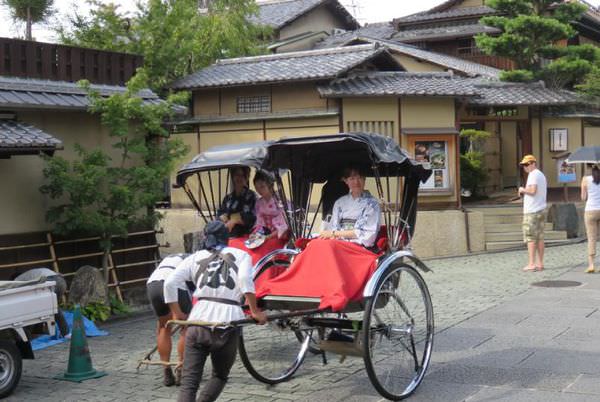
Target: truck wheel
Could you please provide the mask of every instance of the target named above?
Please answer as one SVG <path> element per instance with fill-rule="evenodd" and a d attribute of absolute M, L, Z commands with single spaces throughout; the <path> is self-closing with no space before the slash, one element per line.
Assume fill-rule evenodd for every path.
<path fill-rule="evenodd" d="M 7 340 L 0 340 L 0 398 L 10 395 L 17 385 L 21 377 L 22 365 L 22 360 L 20 352 L 13 341 Z"/>

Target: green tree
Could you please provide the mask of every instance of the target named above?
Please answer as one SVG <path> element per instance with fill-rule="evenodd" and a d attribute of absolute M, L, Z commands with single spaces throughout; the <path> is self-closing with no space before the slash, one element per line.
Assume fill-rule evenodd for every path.
<path fill-rule="evenodd" d="M 600 51 L 592 45 L 570 46 L 561 46 L 559 43 L 573 37 L 577 33 L 571 24 L 585 12 L 586 6 L 579 2 L 573 2 L 549 0 L 489 0 L 485 3 L 498 11 L 500 15 L 483 17 L 480 21 L 482 24 L 500 29 L 502 33 L 496 36 L 481 34 L 476 37 L 477 46 L 486 54 L 509 58 L 515 62 L 516 70 L 503 72 L 501 78 L 510 81 L 530 81 L 536 79 L 543 79 L 548 86 L 556 88 L 570 88 L 582 82 L 600 60 Z"/>
<path fill-rule="evenodd" d="M 595 68 L 586 78 L 585 82 L 577 87 L 581 92 L 591 97 L 596 105 L 600 105 L 600 68 Z"/>
<path fill-rule="evenodd" d="M 177 79 L 213 63 L 218 58 L 252 55 L 262 53 L 261 39 L 269 34 L 269 30 L 253 24 L 249 21 L 249 16 L 256 14 L 257 8 L 254 0 L 216 0 L 212 2 L 208 13 L 199 13 L 198 0 L 152 0 L 137 3 L 137 9 L 133 16 L 128 16 L 120 12 L 113 4 L 105 5 L 95 0 L 89 2 L 92 8 L 89 17 L 78 14 L 71 17 L 67 24 L 58 28 L 59 39 L 63 43 L 106 50 L 136 53 L 144 56 L 144 64 L 148 73 L 150 86 L 153 90 L 163 93 L 164 88 Z"/>
<path fill-rule="evenodd" d="M 57 233 L 65 235 L 90 235 L 100 237 L 100 246 L 104 253 L 102 262 L 106 283 L 108 283 L 108 257 L 111 250 L 113 236 L 126 236 L 129 228 L 141 225 L 155 225 L 161 215 L 152 207 L 163 197 L 164 179 L 170 174 L 175 162 L 186 154 L 188 150 L 179 140 L 170 139 L 168 131 L 163 127 L 163 121 L 172 114 L 174 104 L 182 100 L 172 97 L 164 102 L 156 104 L 145 103 L 138 94 L 141 89 L 146 87 L 146 75 L 141 71 L 129 81 L 126 92 L 114 94 L 106 98 L 91 89 L 89 83 L 83 82 L 82 86 L 87 88 L 91 112 L 99 115 L 103 125 L 107 127 L 113 141 L 112 146 L 119 159 L 114 159 L 101 149 L 86 149 L 79 145 L 74 146 L 78 157 L 71 161 L 57 156 L 47 159 L 47 165 L 44 171 L 46 182 L 40 189 L 42 193 L 46 194 L 56 203 L 47 211 L 47 219 Z"/>
<path fill-rule="evenodd" d="M 26 40 L 32 40 L 32 24 L 46 21 L 54 12 L 53 6 L 54 0 L 2 0 L 4 4 L 10 9 L 10 13 L 14 20 L 25 22 L 26 26 Z"/>
<path fill-rule="evenodd" d="M 482 150 L 482 146 L 486 139 L 490 137 L 490 133 L 485 131 L 472 129 L 465 129 L 460 132 L 461 139 L 465 139 L 468 143 L 468 147 L 467 151 L 460 155 L 461 187 L 470 191 L 473 197 L 477 197 L 488 178 L 484 161 L 485 154 Z"/>

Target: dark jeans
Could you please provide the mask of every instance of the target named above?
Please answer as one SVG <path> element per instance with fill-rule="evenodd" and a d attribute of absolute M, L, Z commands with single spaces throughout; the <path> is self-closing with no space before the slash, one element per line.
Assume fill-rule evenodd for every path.
<path fill-rule="evenodd" d="M 209 402 L 217 399 L 226 384 L 230 370 L 235 361 L 239 334 L 239 329 L 211 329 L 200 327 L 188 327 L 186 334 L 182 382 L 177 402 Z M 211 376 L 196 399 L 196 395 L 202 376 L 206 359 L 210 354 L 213 370 Z"/>

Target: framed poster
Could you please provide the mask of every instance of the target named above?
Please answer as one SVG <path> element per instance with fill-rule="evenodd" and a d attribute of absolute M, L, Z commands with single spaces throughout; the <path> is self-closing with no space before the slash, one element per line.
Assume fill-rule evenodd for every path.
<path fill-rule="evenodd" d="M 569 164 L 566 163 L 566 158 L 558 158 L 557 161 L 558 183 L 572 183 L 577 181 L 577 176 L 576 172 L 575 165 Z"/>
<path fill-rule="evenodd" d="M 414 150 L 415 160 L 432 170 L 432 174 L 426 183 L 421 184 L 421 188 L 427 190 L 450 190 L 448 142 L 443 140 L 422 140 L 416 139 L 414 142 Z"/>
<path fill-rule="evenodd" d="M 555 128 L 549 129 L 550 137 L 550 151 L 554 152 L 557 151 L 567 151 L 568 147 L 568 129 L 564 128 Z"/>

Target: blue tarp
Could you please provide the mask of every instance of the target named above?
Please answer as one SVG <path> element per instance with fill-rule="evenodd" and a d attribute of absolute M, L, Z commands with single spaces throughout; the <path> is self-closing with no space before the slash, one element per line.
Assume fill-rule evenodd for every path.
<path fill-rule="evenodd" d="M 70 333 L 65 337 L 60 336 L 57 325 L 55 335 L 45 335 L 35 338 L 31 343 L 33 351 L 46 348 L 64 342 L 70 338 Z M 110 334 L 106 331 L 98 329 L 93 322 L 85 317 L 83 317 L 84 325 L 86 336 L 90 337 L 105 336 Z M 70 331 L 72 327 L 73 321 L 73 312 L 69 311 L 62 311 Z"/>

